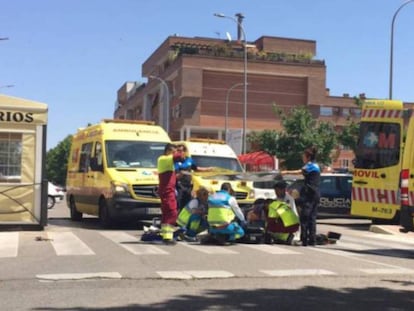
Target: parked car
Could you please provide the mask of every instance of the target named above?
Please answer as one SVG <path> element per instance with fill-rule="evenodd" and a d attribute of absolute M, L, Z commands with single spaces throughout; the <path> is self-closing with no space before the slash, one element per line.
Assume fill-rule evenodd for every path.
<path fill-rule="evenodd" d="M 318 217 L 327 217 L 338 216 L 342 217 L 346 216 L 350 216 L 350 212 L 352 191 L 352 174 L 344 173 L 322 173 L 320 181 L 320 203 L 318 209 Z M 294 190 L 300 193 L 300 191 L 304 184 L 303 178 L 295 181 L 290 185 L 288 186 L 287 190 L 291 195 Z"/>
<path fill-rule="evenodd" d="M 255 199 L 261 198 L 268 199 L 266 198 L 274 199 L 276 196 L 274 190 L 274 184 L 276 180 L 283 178 L 289 186 L 291 184 L 299 178 L 304 178 L 300 175 L 286 175 L 282 177 L 279 171 L 265 171 L 263 172 L 252 172 L 246 173 L 246 178 L 253 181 L 253 187 Z"/>
<path fill-rule="evenodd" d="M 47 205 L 48 209 L 49 209 L 53 208 L 56 203 L 57 202 L 62 201 L 64 197 L 64 192 L 62 188 L 53 184 L 52 182 L 48 182 L 48 200 Z"/>

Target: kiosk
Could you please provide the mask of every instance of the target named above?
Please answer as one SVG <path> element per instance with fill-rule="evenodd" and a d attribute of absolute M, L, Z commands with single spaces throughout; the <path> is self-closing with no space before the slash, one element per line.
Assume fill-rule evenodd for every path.
<path fill-rule="evenodd" d="M 7 96 L 0 94 L 0 230 L 7 228 L 12 229 L 34 228 L 42 230 L 47 223 L 47 182 L 45 174 L 46 136 L 48 106 L 44 104 L 24 99 Z"/>

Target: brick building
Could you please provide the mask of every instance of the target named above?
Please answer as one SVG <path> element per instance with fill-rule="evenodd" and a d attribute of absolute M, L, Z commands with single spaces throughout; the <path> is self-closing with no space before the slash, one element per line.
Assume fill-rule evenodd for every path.
<path fill-rule="evenodd" d="M 114 113 L 114 118 L 152 120 L 166 127 L 173 140 L 197 137 L 225 139 L 225 126 L 230 130 L 241 130 L 244 125 L 244 43 L 239 40 L 233 41 L 212 38 L 169 36 L 142 65 L 142 76 L 148 79 L 148 83 L 127 82 L 118 90 L 117 101 Z M 263 36 L 252 42 L 247 42 L 247 104 L 246 133 L 268 129 L 281 130 L 280 121 L 274 112 L 274 105 L 286 111 L 296 106 L 307 106 L 314 117 L 324 121 L 331 121 L 339 128 L 348 123 L 350 118 L 359 118 L 360 111 L 355 104 L 354 99 L 346 95 L 340 97 L 330 96 L 329 91 L 326 87 L 326 67 L 324 61 L 315 59 L 316 49 L 316 41 Z M 341 150 L 338 160 L 333 163 L 333 167 L 351 167 L 352 151 Z"/>

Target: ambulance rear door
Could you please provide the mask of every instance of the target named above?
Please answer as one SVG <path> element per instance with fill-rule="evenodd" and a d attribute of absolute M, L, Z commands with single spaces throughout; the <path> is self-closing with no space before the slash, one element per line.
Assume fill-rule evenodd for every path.
<path fill-rule="evenodd" d="M 354 165 L 352 192 L 352 197 L 351 214 L 371 218 L 375 222 L 381 220 L 391 220 L 395 217 L 400 207 L 399 196 L 399 181 L 402 164 L 403 132 L 403 105 L 401 101 L 383 100 L 377 100 L 375 101 L 366 101 L 363 106 L 358 143 Z"/>

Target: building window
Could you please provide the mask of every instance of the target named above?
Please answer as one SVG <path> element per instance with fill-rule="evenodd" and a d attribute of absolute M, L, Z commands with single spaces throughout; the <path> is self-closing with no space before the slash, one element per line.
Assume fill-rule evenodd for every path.
<path fill-rule="evenodd" d="M 342 159 L 341 162 L 341 167 L 344 168 L 349 168 L 349 160 L 347 159 Z"/>
<path fill-rule="evenodd" d="M 351 108 L 351 114 L 356 117 L 359 118 L 361 117 L 361 109 L 357 108 L 353 108 L 352 110 Z"/>
<path fill-rule="evenodd" d="M 351 114 L 351 112 L 349 108 L 342 108 L 342 116 L 345 117 L 349 117 Z"/>
<path fill-rule="evenodd" d="M 21 172 L 22 150 L 22 133 L 0 133 L 0 182 L 19 182 L 21 179 Z"/>
<path fill-rule="evenodd" d="M 175 105 L 172 110 L 172 117 L 173 119 L 177 119 L 181 118 L 182 114 L 181 109 L 181 104 L 177 104 L 179 105 Z"/>
<path fill-rule="evenodd" d="M 332 107 L 325 107 L 321 106 L 320 109 L 320 116 L 331 116 L 333 115 L 333 111 Z"/>
<path fill-rule="evenodd" d="M 134 110 L 132 109 L 128 109 L 126 113 L 126 119 L 132 120 L 136 119 L 135 118 Z"/>

